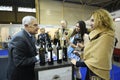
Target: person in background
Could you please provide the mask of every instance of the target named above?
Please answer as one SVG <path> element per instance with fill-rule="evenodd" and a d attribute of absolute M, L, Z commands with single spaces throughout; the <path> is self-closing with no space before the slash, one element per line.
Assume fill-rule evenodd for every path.
<path fill-rule="evenodd" d="M 59 39 L 58 32 L 55 32 L 54 35 L 53 40 L 53 44 L 56 46 Z"/>
<path fill-rule="evenodd" d="M 9 34 L 8 39 L 8 43 L 11 39 L 11 36 Z"/>
<path fill-rule="evenodd" d="M 39 29 L 38 25 L 37 20 L 35 17 L 31 16 L 26 16 L 22 19 L 22 23 L 24 27 L 24 29 L 23 29 L 14 36 L 12 38 L 9 44 L 8 48 L 9 52 L 8 61 L 8 67 L 7 74 L 8 80 L 34 80 L 35 76 L 34 70 L 35 62 L 37 62 L 37 60 L 35 56 L 37 55 L 36 50 L 35 44 L 35 40 L 33 36 L 34 35 L 38 33 L 38 29 Z"/>
<path fill-rule="evenodd" d="M 78 67 L 87 67 L 90 73 L 90 78 L 85 79 L 88 80 L 93 80 L 94 77 L 94 80 L 110 80 L 110 71 L 112 67 L 112 58 L 114 46 L 115 34 L 114 26 L 113 21 L 113 20 L 110 15 L 110 14 L 107 10 L 101 9 L 97 9 L 99 10 L 94 11 L 90 19 L 92 31 L 89 34 L 90 41 L 86 45 L 84 49 L 84 52 L 83 57 L 84 61 L 83 62 L 77 61 L 74 59 L 71 60 L 72 63 Z"/>
<path fill-rule="evenodd" d="M 84 46 L 84 42 L 85 44 L 88 40 L 89 41 L 87 32 L 86 25 L 84 21 L 78 21 L 76 24 L 76 26 L 71 35 L 70 41 L 70 45 L 68 47 L 68 51 L 67 52 L 68 56 L 70 59 L 74 59 L 78 61 L 80 60 L 80 56 L 78 56 L 82 53 Z M 76 80 L 81 80 L 81 74 L 79 68 L 80 67 L 75 67 L 74 69 L 76 73 Z M 76 52 L 74 53 L 75 50 L 79 51 L 79 54 L 76 54 Z"/>
<path fill-rule="evenodd" d="M 67 28 L 67 21 L 65 20 L 61 20 L 60 24 L 61 22 L 61 27 L 59 28 L 58 29 L 55 33 L 55 36 L 59 36 L 55 39 L 59 38 L 57 39 L 60 40 L 61 45 L 63 48 L 64 42 L 65 39 L 68 44 L 68 42 L 71 34 L 71 30 Z M 57 34 L 56 35 L 56 33 L 57 33 Z"/>
<path fill-rule="evenodd" d="M 41 28 L 40 31 L 41 32 L 38 36 L 38 42 L 40 45 L 40 40 L 45 46 L 46 43 L 51 41 L 50 36 L 49 34 L 45 32 L 45 28 Z"/>
<path fill-rule="evenodd" d="M 10 34 L 8 37 L 8 44 L 10 42 L 11 38 Z"/>

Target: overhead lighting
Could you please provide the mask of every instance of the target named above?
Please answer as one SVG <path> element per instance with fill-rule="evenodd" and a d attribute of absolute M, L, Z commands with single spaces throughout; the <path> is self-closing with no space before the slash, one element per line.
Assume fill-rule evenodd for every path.
<path fill-rule="evenodd" d="M 22 7 L 18 7 L 18 12 L 36 12 L 36 9 L 34 8 L 28 8 Z"/>
<path fill-rule="evenodd" d="M 12 11 L 12 6 L 0 6 L 0 11 Z"/>

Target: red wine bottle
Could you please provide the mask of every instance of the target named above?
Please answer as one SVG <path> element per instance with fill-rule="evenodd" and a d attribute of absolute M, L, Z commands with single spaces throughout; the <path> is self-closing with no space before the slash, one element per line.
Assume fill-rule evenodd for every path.
<path fill-rule="evenodd" d="M 45 48 L 44 50 L 43 45 L 41 41 L 40 44 L 39 53 L 40 65 L 43 66 L 46 64 L 45 59 Z"/>
<path fill-rule="evenodd" d="M 53 56 L 52 52 L 53 48 L 52 47 L 51 42 L 48 42 L 48 63 L 49 65 L 53 65 L 54 64 L 53 60 Z"/>
<path fill-rule="evenodd" d="M 60 40 L 58 40 L 57 47 L 57 63 L 60 63 L 58 64 L 62 63 L 62 49 L 60 44 Z"/>
<path fill-rule="evenodd" d="M 63 53 L 63 61 L 67 61 L 67 49 L 66 40 L 64 40 Z"/>

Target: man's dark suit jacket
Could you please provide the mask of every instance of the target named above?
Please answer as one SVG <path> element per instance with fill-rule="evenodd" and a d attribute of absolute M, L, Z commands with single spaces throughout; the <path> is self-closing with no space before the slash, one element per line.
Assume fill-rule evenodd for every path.
<path fill-rule="evenodd" d="M 50 42 L 50 38 L 48 34 L 49 33 L 45 33 L 43 34 L 39 34 L 38 37 L 38 43 L 39 45 L 41 41 L 43 44 L 44 44 L 48 42 Z"/>
<path fill-rule="evenodd" d="M 24 30 L 22 30 L 14 36 L 9 44 L 8 48 L 9 52 L 8 63 L 8 80 L 33 80 L 34 78 L 34 70 L 35 62 L 38 60 L 34 57 L 37 55 L 35 45 L 32 41 L 30 35 L 28 35 L 28 33 Z"/>

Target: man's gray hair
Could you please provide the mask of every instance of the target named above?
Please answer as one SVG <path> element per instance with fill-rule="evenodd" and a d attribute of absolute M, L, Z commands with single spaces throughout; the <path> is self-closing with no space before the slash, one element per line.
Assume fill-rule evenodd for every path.
<path fill-rule="evenodd" d="M 24 25 L 28 24 L 27 25 L 31 24 L 32 21 L 37 19 L 33 16 L 25 16 L 22 20 L 22 24 Z"/>

